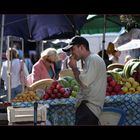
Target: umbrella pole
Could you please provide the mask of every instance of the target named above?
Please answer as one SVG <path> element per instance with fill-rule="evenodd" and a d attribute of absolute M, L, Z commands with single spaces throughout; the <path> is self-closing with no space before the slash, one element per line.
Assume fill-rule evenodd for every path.
<path fill-rule="evenodd" d="M 102 47 L 102 58 L 104 58 L 104 54 L 105 44 L 105 39 L 106 27 L 106 15 L 104 15 L 104 30 L 103 34 Z"/>
<path fill-rule="evenodd" d="M 2 58 L 3 44 L 3 39 L 4 29 L 4 25 L 5 15 L 2 15 L 2 19 L 1 32 L 1 36 L 0 47 L 1 45 L 0 50 L 0 74 L 1 72 L 1 68 L 2 62 Z M 1 86 L 1 73 L 0 75 L 0 88 Z"/>
<path fill-rule="evenodd" d="M 7 70 L 8 84 L 8 102 L 12 101 L 11 100 L 11 65 L 10 58 L 10 54 L 8 51 L 8 65 Z M 10 36 L 8 36 L 7 39 L 7 48 L 9 52 L 10 40 Z"/>

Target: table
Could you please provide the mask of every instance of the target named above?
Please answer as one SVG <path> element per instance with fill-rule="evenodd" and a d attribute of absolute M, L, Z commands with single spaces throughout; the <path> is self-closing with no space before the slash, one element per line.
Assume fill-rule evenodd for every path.
<path fill-rule="evenodd" d="M 122 109 L 126 114 L 124 122 L 123 126 L 124 125 L 140 125 L 140 93 L 136 94 L 132 94 L 118 95 L 110 96 L 106 96 L 105 101 L 105 102 L 104 106 L 109 107 L 114 107 Z"/>
<path fill-rule="evenodd" d="M 50 121 L 51 125 L 74 125 L 75 123 L 75 114 L 76 108 L 75 103 L 76 105 L 76 99 L 74 98 L 62 98 L 64 99 L 59 99 L 47 100 L 43 101 L 45 100 L 38 101 L 38 104 L 46 105 L 50 106 L 49 107 L 47 111 L 47 119 Z M 19 102 L 15 103 L 12 103 L 12 106 L 15 107 L 20 107 L 24 108 L 25 107 L 29 107 L 33 106 L 33 102 Z"/>

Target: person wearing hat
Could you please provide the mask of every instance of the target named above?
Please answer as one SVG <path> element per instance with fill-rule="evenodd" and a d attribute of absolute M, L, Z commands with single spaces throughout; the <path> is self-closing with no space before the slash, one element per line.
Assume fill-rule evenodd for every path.
<path fill-rule="evenodd" d="M 75 125 L 99 125 L 99 119 L 104 103 L 106 91 L 107 79 L 106 70 L 106 66 L 104 61 L 99 55 L 90 53 L 89 44 L 87 40 L 83 37 L 79 36 L 74 36 L 71 40 L 69 44 L 65 47 L 63 49 L 64 52 L 70 51 L 71 54 L 69 64 L 74 74 L 75 78 L 80 85 L 80 91 L 77 95 L 77 103 L 76 116 L 76 120 Z M 78 61 L 80 60 L 84 61 L 84 65 L 83 70 L 81 73 L 77 67 L 77 61 Z"/>
<path fill-rule="evenodd" d="M 56 62 L 58 58 L 56 49 L 54 48 L 48 48 L 42 52 L 41 55 L 40 59 L 33 65 L 32 72 L 27 78 L 28 86 L 29 86 L 33 83 L 40 80 L 49 78 L 51 79 L 55 79 L 55 73 L 54 66 L 54 62 Z"/>

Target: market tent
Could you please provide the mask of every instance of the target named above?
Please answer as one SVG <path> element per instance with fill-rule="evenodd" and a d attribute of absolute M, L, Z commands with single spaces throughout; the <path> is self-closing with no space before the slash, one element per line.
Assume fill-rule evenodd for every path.
<path fill-rule="evenodd" d="M 106 20 L 105 22 L 104 19 L 104 15 L 96 15 L 94 16 L 88 20 L 86 24 L 84 24 L 84 25 L 81 29 L 81 31 L 80 29 L 81 34 L 90 34 L 103 33 L 104 31 L 104 24 L 106 24 L 106 32 L 119 32 L 121 30 L 122 24 L 119 18 L 119 15 L 105 15 L 106 17 L 105 21 Z"/>
<path fill-rule="evenodd" d="M 134 39 L 129 42 L 125 44 L 118 47 L 117 49 L 120 51 L 124 51 L 129 50 L 136 49 L 140 48 L 140 39 Z"/>
<path fill-rule="evenodd" d="M 129 32 L 125 32 L 116 38 L 113 42 L 116 48 L 122 45 L 124 45 L 124 44 L 129 42 L 133 39 L 140 39 L 140 29 L 136 28 L 132 28 Z"/>
<path fill-rule="evenodd" d="M 79 31 L 86 21 L 86 19 L 87 15 L 5 15 L 4 26 L 4 36 L 9 36 L 7 35 L 21 37 L 26 41 L 28 39 L 38 41 L 46 39 L 69 38 L 73 37 L 74 35 L 79 33 Z M 2 16 L 0 16 L 0 20 L 2 21 Z"/>
<path fill-rule="evenodd" d="M 21 37 L 25 40 L 30 39 L 30 35 L 27 22 L 27 16 L 25 15 L 5 15 L 4 22 L 4 28 L 3 26 L 4 30 L 4 34 L 2 35 L 6 36 L 11 35 L 9 36 L 14 36 Z M 2 21 L 2 14 L 0 17 L 0 21 Z"/>

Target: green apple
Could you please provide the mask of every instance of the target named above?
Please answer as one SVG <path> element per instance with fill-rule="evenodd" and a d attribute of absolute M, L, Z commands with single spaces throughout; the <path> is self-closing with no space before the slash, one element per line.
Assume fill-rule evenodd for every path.
<path fill-rule="evenodd" d="M 77 93 L 76 91 L 72 91 L 71 95 L 72 97 L 76 97 Z"/>
<path fill-rule="evenodd" d="M 76 85 L 73 87 L 73 91 L 79 92 L 80 89 L 79 86 Z"/>
<path fill-rule="evenodd" d="M 128 92 L 128 88 L 124 86 L 123 88 L 122 86 L 122 90 L 125 94 L 126 93 Z"/>

